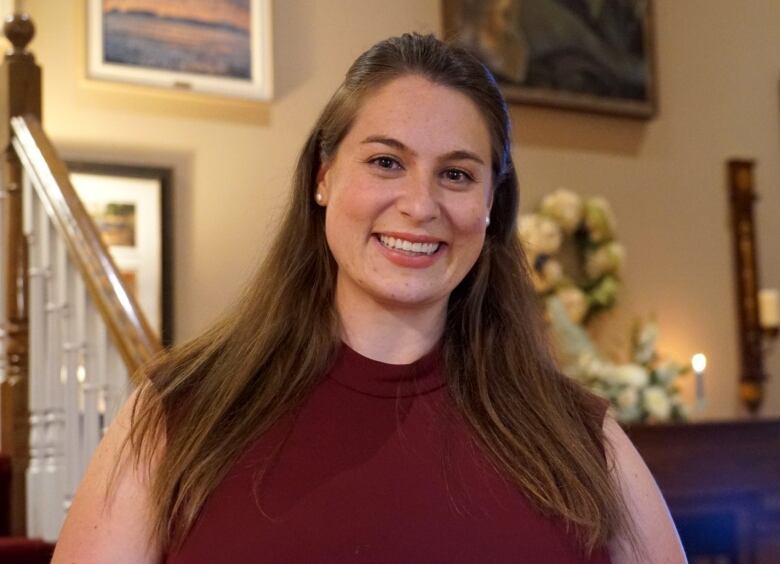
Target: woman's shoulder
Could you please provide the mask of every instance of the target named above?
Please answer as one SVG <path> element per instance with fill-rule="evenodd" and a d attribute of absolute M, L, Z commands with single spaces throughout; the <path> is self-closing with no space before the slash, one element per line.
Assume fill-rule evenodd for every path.
<path fill-rule="evenodd" d="M 134 463 L 131 450 L 125 447 L 131 429 L 134 407 L 140 391 L 136 390 L 125 403 L 108 429 L 91 461 L 72 503 L 56 546 L 53 562 L 106 562 L 120 557 L 138 563 L 159 561 L 159 550 L 152 543 L 147 518 L 149 507 L 150 477 L 147 465 Z"/>
<path fill-rule="evenodd" d="M 611 559 L 614 564 L 635 564 L 646 562 L 676 564 L 684 564 L 686 561 L 679 537 L 663 497 L 653 477 L 644 461 L 624 431 L 613 417 L 606 415 L 604 422 L 604 438 L 609 448 L 607 449 L 608 465 L 619 488 L 637 535 L 633 542 L 627 535 L 617 535 L 610 544 L 609 549 Z"/>

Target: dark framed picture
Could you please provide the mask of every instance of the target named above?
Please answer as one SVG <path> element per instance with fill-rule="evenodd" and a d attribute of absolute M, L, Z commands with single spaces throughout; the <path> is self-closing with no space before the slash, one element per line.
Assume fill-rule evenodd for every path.
<path fill-rule="evenodd" d="M 173 339 L 172 282 L 170 200 L 172 173 L 171 169 L 76 161 L 68 161 L 71 182 L 97 227 L 117 266 L 128 290 L 135 295 L 152 328 L 156 330 L 164 346 L 170 345 Z"/>
<path fill-rule="evenodd" d="M 179 89 L 225 96 L 269 101 L 272 95 L 271 0 L 87 0 L 87 74 L 91 78 Z"/>
<path fill-rule="evenodd" d="M 648 119 L 657 113 L 657 103 L 652 8 L 652 0 L 443 0 L 445 37 L 472 50 L 494 73 L 508 101 L 513 102 Z"/>

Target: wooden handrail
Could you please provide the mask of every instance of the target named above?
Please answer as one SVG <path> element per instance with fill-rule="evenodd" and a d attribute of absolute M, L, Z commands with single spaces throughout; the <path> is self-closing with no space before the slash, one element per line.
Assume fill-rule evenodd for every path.
<path fill-rule="evenodd" d="M 11 117 L 11 126 L 14 134 L 13 143 L 16 153 L 31 178 L 33 186 L 60 236 L 63 238 L 93 300 L 106 323 L 113 340 L 121 354 L 130 374 L 135 375 L 138 369 L 152 358 L 162 348 L 158 337 L 151 328 L 136 299 L 127 289 L 107 248 L 71 183 L 67 167 L 44 132 L 37 118 L 33 115 Z"/>

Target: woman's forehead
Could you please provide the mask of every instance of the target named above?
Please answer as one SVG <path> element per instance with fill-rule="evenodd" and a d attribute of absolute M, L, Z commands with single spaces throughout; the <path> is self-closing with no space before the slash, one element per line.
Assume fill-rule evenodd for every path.
<path fill-rule="evenodd" d="M 381 137 L 395 139 L 414 150 L 438 150 L 442 151 L 465 150 L 481 154 L 488 159 L 491 151 L 490 133 L 486 122 L 476 104 L 466 95 L 452 87 L 439 84 L 417 75 L 408 75 L 393 80 L 366 95 L 361 104 L 345 141 L 351 144 L 362 144 L 367 139 Z"/>

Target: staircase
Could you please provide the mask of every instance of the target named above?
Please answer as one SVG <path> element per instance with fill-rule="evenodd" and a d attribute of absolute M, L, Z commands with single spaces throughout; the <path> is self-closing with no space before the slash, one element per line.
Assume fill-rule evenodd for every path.
<path fill-rule="evenodd" d="M 159 339 L 150 328 L 134 296 L 129 293 L 99 233 L 71 185 L 68 170 L 41 126 L 41 71 L 27 47 L 34 35 L 34 27 L 28 16 L 16 14 L 5 21 L 4 33 L 13 46 L 0 67 L 0 150 L 3 154 L 0 181 L 0 562 L 48 562 L 67 511 L 94 449 L 132 387 L 130 377 L 160 349 Z"/>

